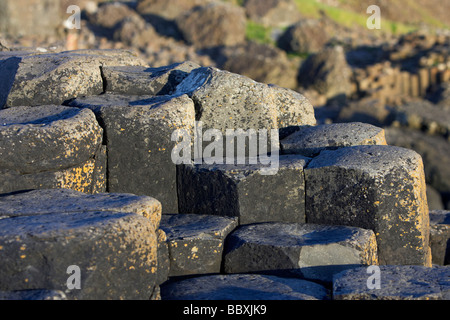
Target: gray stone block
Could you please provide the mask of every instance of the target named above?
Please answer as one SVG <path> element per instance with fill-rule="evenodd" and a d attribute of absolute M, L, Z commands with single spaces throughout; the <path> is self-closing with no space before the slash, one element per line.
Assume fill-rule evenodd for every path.
<path fill-rule="evenodd" d="M 302 154 L 309 157 L 315 156 L 323 150 L 330 149 L 336 149 L 340 147 L 362 145 L 386 145 L 384 130 L 369 124 L 356 122 L 354 123 L 340 123 L 298 127 L 299 130 L 293 133 L 280 141 L 281 148 L 281 152 L 286 154 L 293 153 Z"/>
<path fill-rule="evenodd" d="M 87 193 L 95 193 L 100 190 L 104 190 L 106 185 L 106 180 L 102 176 L 97 174 L 99 169 L 103 170 L 104 166 L 101 168 L 97 167 L 97 162 L 94 158 L 85 163 L 70 168 L 53 171 L 48 171 L 25 174 L 12 170 L 5 170 L 0 169 L 0 193 L 7 193 L 26 190 L 39 189 L 66 188 Z"/>
<path fill-rule="evenodd" d="M 304 195 L 305 188 L 303 170 L 309 159 L 299 155 L 287 155 L 271 160 L 278 161 L 274 171 L 267 166 L 260 163 L 256 164 L 199 164 L 178 165 L 178 174 L 179 211 L 187 213 L 208 214 L 239 217 L 239 224 L 273 221 L 300 222 L 305 222 Z"/>
<path fill-rule="evenodd" d="M 429 212 L 430 220 L 430 244 L 432 255 L 432 260 L 433 264 L 440 265 L 450 265 L 450 211 L 442 210 L 432 210 Z"/>
<path fill-rule="evenodd" d="M 24 54 L 13 57 L 9 54 L 0 53 L 0 68 L 1 82 L 8 82 L 8 90 L 0 91 L 0 107 L 29 106 L 59 104 L 78 96 L 99 94 L 103 92 L 103 82 L 100 67 L 111 65 L 117 66 L 130 65 L 145 65 L 145 62 L 130 52 L 123 50 L 79 50 L 67 52 L 38 54 Z"/>
<path fill-rule="evenodd" d="M 159 200 L 162 204 L 164 213 L 178 213 L 178 207 L 176 177 L 176 166 L 172 159 L 172 151 L 178 142 L 172 140 L 172 135 L 175 130 L 184 129 L 187 133 L 192 134 L 194 126 L 195 116 L 194 103 L 186 95 L 178 96 L 130 96 L 110 94 L 73 99 L 71 106 L 93 109 L 105 131 L 108 161 L 108 192 L 132 193 L 139 195 L 149 195 Z"/>
<path fill-rule="evenodd" d="M 63 106 L 50 105 L 35 107 L 22 107 L 0 110 L 0 152 L 2 156 L 0 160 L 0 168 L 18 171 L 22 173 L 30 173 L 69 168 L 83 163 L 92 158 L 102 142 L 103 131 L 96 120 L 94 113 L 90 110 L 81 110 Z"/>
<path fill-rule="evenodd" d="M 2 156 L 0 162 L 0 193 L 4 193 L 30 189 L 61 188 L 69 188 L 88 193 L 102 192 L 105 188 L 106 182 L 105 172 L 106 168 L 106 156 L 104 147 L 102 146 L 103 132 L 97 121 L 93 112 L 89 110 L 81 110 L 64 106 L 48 105 L 50 106 L 26 107 L 18 107 L 0 110 L 0 152 Z"/>
<path fill-rule="evenodd" d="M 162 300 L 326 300 L 330 297 L 328 290 L 320 284 L 300 279 L 292 278 L 285 278 L 266 275 L 244 274 L 239 274 L 235 275 L 209 275 L 192 278 L 164 284 L 161 288 L 161 294 Z"/>
<path fill-rule="evenodd" d="M 354 226 L 373 230 L 377 237 L 379 264 L 415 264 L 431 266 L 431 259 L 429 245 L 429 220 L 423 164 L 420 155 L 411 150 L 392 146 L 355 146 L 341 148 L 334 151 L 323 150 L 318 157 L 313 158 L 305 170 L 306 188 L 306 220 L 310 223 Z"/>
<path fill-rule="evenodd" d="M 201 66 L 189 61 L 177 63 L 167 66 L 156 68 L 150 68 L 143 66 L 106 66 L 102 67 L 102 72 L 103 78 L 106 84 L 106 92 L 112 92 L 121 94 L 136 95 L 166 95 L 172 93 L 176 87 L 192 70 Z"/>
<path fill-rule="evenodd" d="M 246 131 L 250 129 L 257 131 L 261 129 L 267 130 L 267 143 L 271 146 L 272 133 L 271 129 L 276 130 L 274 138 L 278 149 L 278 141 L 277 106 L 273 92 L 266 84 L 259 83 L 247 77 L 233 73 L 209 67 L 203 67 L 194 70 L 179 84 L 174 94 L 187 94 L 191 97 L 195 104 L 196 112 L 196 120 L 201 122 L 203 130 L 213 129 L 218 130 L 224 138 L 224 142 L 226 142 L 226 136 L 232 135 L 239 129 Z M 228 145 L 224 145 L 224 150 L 227 150 Z M 227 133 L 227 129 L 233 131 Z"/>
<path fill-rule="evenodd" d="M 176 276 L 194 274 L 219 273 L 221 269 L 224 240 L 229 233 L 237 226 L 237 219 L 210 215 L 188 214 L 162 214 L 161 229 L 166 233 L 170 260 L 170 271 L 169 276 Z"/>
<path fill-rule="evenodd" d="M 0 290 L 5 291 L 39 289 L 62 290 L 69 299 L 149 299 L 153 294 L 157 286 L 157 240 L 153 225 L 149 219 L 134 213 L 102 211 L 91 212 L 59 213 L 14 217 L 0 219 Z M 67 283 L 79 285 L 79 289 L 69 287 Z M 78 266 L 79 272 L 71 270 L 69 266 Z"/>
<path fill-rule="evenodd" d="M 379 271 L 369 270 L 365 267 L 348 270 L 336 275 L 333 281 L 333 299 L 338 300 L 450 300 L 450 266 L 429 267 L 419 266 L 405 266 L 389 265 L 379 267 Z M 379 282 L 379 288 L 375 287 Z M 378 280 L 375 278 L 379 276 Z"/>
<path fill-rule="evenodd" d="M 135 213 L 144 217 L 148 218 L 155 229 L 159 226 L 161 218 L 161 205 L 159 201 L 149 196 L 139 196 L 131 194 L 113 193 L 104 193 L 91 195 L 67 189 L 50 189 L 46 190 L 36 190 L 11 194 L 0 195 L 0 217 L 11 217 L 32 216 L 46 214 L 51 214 L 63 212 L 67 213 L 100 211 L 123 212 L 128 212 Z"/>
<path fill-rule="evenodd" d="M 279 275 L 299 276 L 306 279 L 319 281 L 325 283 L 330 283 L 334 274 L 346 269 L 362 265 L 377 264 L 377 250 L 375 236 L 372 231 L 359 228 L 343 226 L 330 226 L 310 224 L 282 223 L 264 223 L 242 226 L 227 237 L 224 258 L 224 272 L 229 273 L 249 273 L 256 272 L 271 273 Z"/>
<path fill-rule="evenodd" d="M 316 121 L 313 106 L 305 96 L 293 90 L 275 85 L 269 83 L 269 87 L 275 95 L 275 100 L 277 107 L 277 122 L 279 130 L 280 139 L 284 138 L 285 136 L 289 134 L 291 130 L 297 126 L 315 125 Z"/>
<path fill-rule="evenodd" d="M 307 99 L 300 94 L 291 90 L 272 85 L 263 84 L 244 76 L 214 68 L 203 67 L 193 70 L 180 84 L 176 89 L 175 94 L 187 93 L 196 102 L 197 120 L 202 121 L 204 129 L 217 129 L 225 135 L 227 129 L 241 129 L 245 130 L 252 129 L 256 130 L 261 129 L 275 129 L 301 125 L 315 125 L 314 109 Z"/>

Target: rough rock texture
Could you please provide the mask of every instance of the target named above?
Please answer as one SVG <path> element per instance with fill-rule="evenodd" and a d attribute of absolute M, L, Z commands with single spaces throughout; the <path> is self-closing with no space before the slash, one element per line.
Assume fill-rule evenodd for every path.
<path fill-rule="evenodd" d="M 274 92 L 275 97 L 275 101 L 277 105 L 277 122 L 279 130 L 279 137 L 282 138 L 297 126 L 308 125 L 316 125 L 316 120 L 314 114 L 314 108 L 307 98 L 306 98 L 301 94 L 295 91 L 275 85 L 269 85 L 270 89 Z"/>
<path fill-rule="evenodd" d="M 145 65 L 144 61 L 129 52 L 125 51 L 114 51 L 106 52 L 98 50 L 79 50 L 75 51 L 46 54 L 27 54 L 11 56 L 2 52 L 0 56 L 0 78 L 5 88 L 0 93 L 0 108 L 5 108 L 25 105 L 29 106 L 59 104 L 81 95 L 91 95 L 103 93 L 103 83 L 101 73 L 101 66 L 110 65 Z"/>
<path fill-rule="evenodd" d="M 11 194 L 0 195 L 0 217 L 14 217 L 38 215 L 65 212 L 65 213 L 74 212 L 106 211 L 117 212 L 130 212 L 138 214 L 148 218 L 157 230 L 161 217 L 161 203 L 154 198 L 147 196 L 137 196 L 132 194 L 114 193 L 104 193 L 91 195 L 67 189 L 50 189 L 46 190 L 36 190 Z"/>
<path fill-rule="evenodd" d="M 331 282 L 333 274 L 337 273 L 345 269 L 361 265 L 368 265 L 377 264 L 377 245 L 373 231 L 358 228 L 342 226 L 332 226 L 309 224 L 277 223 L 263 223 L 243 226 L 231 233 L 226 242 L 224 261 L 224 272 L 229 273 L 249 273 L 253 272 L 278 273 L 324 282 Z"/>
<path fill-rule="evenodd" d="M 385 135 L 383 129 L 368 124 L 355 122 L 356 123 L 340 123 L 298 127 L 299 130 L 280 141 L 281 151 L 286 154 L 292 153 L 301 154 L 310 157 L 317 155 L 323 150 L 330 149 L 336 149 L 340 147 L 362 145 L 386 145 Z"/>
<path fill-rule="evenodd" d="M 19 107 L 0 111 L 0 152 L 2 156 L 0 160 L 0 167 L 5 169 L 16 170 L 22 173 L 27 173 L 72 167 L 89 160 L 99 147 L 102 141 L 103 130 L 99 125 L 92 111 L 88 110 L 83 110 L 62 106 L 52 106 L 28 107 Z"/>
<path fill-rule="evenodd" d="M 53 105 L 46 106 L 30 107 L 26 106 L 0 110 L 0 152 L 2 156 L 0 161 L 1 183 L 0 191 L 4 193 L 26 189 L 39 188 L 66 187 L 85 192 L 95 193 L 103 190 L 105 185 L 104 172 L 106 168 L 106 160 L 102 146 L 103 132 L 92 111 Z"/>
<path fill-rule="evenodd" d="M 201 67 L 193 62 L 185 61 L 187 62 L 173 64 L 168 66 L 156 68 L 150 68 L 143 66 L 137 66 L 133 67 L 129 66 L 106 66 L 102 68 L 103 77 L 106 84 L 106 92 L 110 92 L 122 94 L 135 95 L 164 95 L 172 93 L 176 87 L 192 70 Z"/>
<path fill-rule="evenodd" d="M 236 275 L 212 275 L 196 277 L 166 284 L 161 287 L 161 296 L 163 300 L 327 300 L 329 296 L 327 289 L 316 283 L 304 280 L 292 278 L 288 279 L 284 278 L 266 275 L 242 274 Z"/>
<path fill-rule="evenodd" d="M 24 190 L 37 189 L 66 188 L 93 194 L 106 191 L 106 164 L 105 149 L 102 148 L 93 158 L 82 164 L 70 168 L 51 171 L 47 171 L 23 174 L 14 170 L 0 170 L 1 179 L 0 192 L 5 193 Z"/>
<path fill-rule="evenodd" d="M 234 129 L 233 134 L 237 129 L 247 130 L 251 129 L 256 130 L 264 129 L 268 131 L 268 141 L 270 145 L 277 144 L 278 136 L 273 136 L 271 130 L 281 128 L 298 125 L 315 125 L 314 108 L 303 96 L 291 90 L 259 83 L 247 77 L 218 69 L 205 67 L 193 70 L 180 84 L 177 88 L 175 94 L 188 94 L 194 101 L 196 108 L 196 120 L 201 121 L 203 129 L 216 129 L 226 136 L 226 129 Z"/>
<path fill-rule="evenodd" d="M 431 210 L 429 214 L 430 218 L 430 244 L 432 255 L 432 260 L 433 264 L 440 265 L 450 265 L 450 211 L 442 210 Z"/>
<path fill-rule="evenodd" d="M 187 213 L 208 214 L 239 217 L 239 224 L 273 221 L 305 222 L 304 197 L 304 183 L 303 170 L 309 159 L 299 155 L 280 156 L 274 170 L 262 164 L 191 164 L 178 166 L 179 211 Z"/>
<path fill-rule="evenodd" d="M 269 90 L 267 85 L 257 82 L 247 77 L 210 67 L 203 67 L 192 71 L 180 84 L 177 88 L 175 94 L 188 94 L 194 101 L 196 105 L 196 120 L 202 121 L 205 129 L 213 128 L 220 130 L 225 134 L 225 129 L 256 129 L 263 128 L 268 129 L 277 128 L 277 111 L 272 92 Z"/>
<path fill-rule="evenodd" d="M 188 214 L 162 214 L 161 228 L 166 233 L 170 262 L 170 271 L 169 276 L 178 276 L 192 274 L 220 273 L 221 269 L 224 240 L 230 231 L 234 229 L 237 225 L 237 219 L 210 215 Z"/>
<path fill-rule="evenodd" d="M 342 148 L 332 151 L 325 150 L 312 160 L 305 170 L 306 188 L 306 219 L 308 223 L 349 225 L 373 230 L 377 236 L 378 252 L 380 264 L 418 264 L 427 266 L 431 264 L 431 258 L 429 250 L 429 222 L 425 180 L 422 159 L 415 151 L 392 146 L 356 146 Z"/>
<path fill-rule="evenodd" d="M 347 270 L 335 276 L 333 283 L 333 299 L 338 300 L 450 300 L 450 266 L 443 266 L 430 268 L 421 266 L 401 266 L 391 265 L 389 266 L 380 266 L 379 272 L 380 288 L 369 289 L 375 284 L 376 280 L 371 281 L 370 276 L 375 274 L 372 271 L 368 273 L 367 267 L 356 268 L 351 270 Z"/>
<path fill-rule="evenodd" d="M 157 286 L 156 280 L 157 268 L 157 241 L 154 229 L 149 219 L 133 213 L 113 212 L 97 212 L 56 213 L 8 218 L 0 219 L 0 290 L 4 291 L 47 288 L 64 291 L 69 299 L 149 299 Z M 77 265 L 80 269 L 80 289 L 69 289 L 66 284 L 71 273 L 67 273 L 68 266 Z"/>
<path fill-rule="evenodd" d="M 0 195 L 0 219 L 11 219 L 19 217 L 37 216 L 44 215 L 53 215 L 57 220 L 57 215 L 62 213 L 67 214 L 74 214 L 79 213 L 84 214 L 106 212 L 111 215 L 113 212 L 124 213 L 132 213 L 146 218 L 149 221 L 144 223 L 145 226 L 151 225 L 153 232 L 148 234 L 152 242 L 149 254 L 157 250 L 157 256 L 155 270 L 156 284 L 160 284 L 167 280 L 168 276 L 169 262 L 165 257 L 161 247 L 164 249 L 166 238 L 163 230 L 159 229 L 161 217 L 161 203 L 157 200 L 148 196 L 137 196 L 132 194 L 116 193 L 103 193 L 92 195 L 67 189 L 50 189 L 48 190 L 37 190 Z M 157 299 L 157 287 L 152 295 L 152 299 Z M 88 220 L 86 227 L 89 230 L 95 227 L 89 225 Z M 89 231 L 85 236 L 89 238 Z M 156 237 L 156 243 L 152 239 Z"/>
<path fill-rule="evenodd" d="M 176 178 L 176 166 L 171 159 L 171 153 L 176 144 L 171 138 L 174 131 L 178 129 L 184 129 L 191 134 L 195 119 L 194 103 L 185 95 L 175 97 L 169 96 L 132 96 L 108 94 L 76 99 L 71 102 L 71 106 L 90 108 L 94 111 L 105 129 L 108 159 L 108 192 L 122 192 L 153 196 L 162 203 L 164 213 L 176 213 L 178 209 Z"/>

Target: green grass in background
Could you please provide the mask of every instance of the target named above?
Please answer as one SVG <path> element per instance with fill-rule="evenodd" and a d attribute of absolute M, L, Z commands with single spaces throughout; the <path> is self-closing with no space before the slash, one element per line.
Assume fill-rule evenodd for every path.
<path fill-rule="evenodd" d="M 264 26 L 264 25 L 257 23 L 251 20 L 247 20 L 246 31 L 246 39 L 254 41 L 259 43 L 268 44 L 274 44 L 274 42 L 272 38 L 271 37 L 272 28 Z"/>
<path fill-rule="evenodd" d="M 356 12 L 349 9 L 341 8 L 327 5 L 316 0 L 294 0 L 298 7 L 299 12 L 306 18 L 319 18 L 324 14 L 341 26 L 349 28 L 367 28 L 367 19 L 371 16 L 365 12 Z M 275 44 L 271 36 L 273 28 L 262 25 L 251 20 L 247 20 L 246 35 L 247 39 L 261 43 L 268 44 Z M 383 17 L 383 12 L 381 12 L 381 27 L 380 32 L 389 34 L 398 35 L 405 34 L 418 29 L 418 26 L 390 20 Z M 449 28 L 449 27 L 433 17 L 430 13 L 420 7 L 413 1 L 407 2 L 409 7 L 421 14 L 424 22 L 431 26 L 439 28 Z M 243 5 L 244 0 L 227 0 L 239 5 Z M 338 0 L 343 3 L 349 0 Z"/>
<path fill-rule="evenodd" d="M 340 25 L 351 28 L 352 27 L 362 27 L 367 28 L 366 23 L 370 15 L 365 12 L 358 13 L 353 11 L 341 8 L 335 7 L 320 3 L 315 0 L 295 0 L 301 14 L 307 17 L 314 18 L 320 17 L 322 12 L 330 18 Z M 396 34 L 403 34 L 415 30 L 416 27 L 397 22 L 390 21 L 383 18 L 381 13 L 381 31 Z"/>

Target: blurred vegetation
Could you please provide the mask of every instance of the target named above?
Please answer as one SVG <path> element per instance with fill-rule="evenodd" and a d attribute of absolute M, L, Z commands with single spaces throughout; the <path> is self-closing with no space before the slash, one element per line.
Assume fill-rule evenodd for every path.
<path fill-rule="evenodd" d="M 272 31 L 272 27 L 267 27 L 251 20 L 247 20 L 246 31 L 246 39 L 254 41 L 259 43 L 268 44 L 275 44 L 275 43 L 271 36 Z"/>
<path fill-rule="evenodd" d="M 366 27 L 367 20 L 370 15 L 365 12 L 359 13 L 344 8 L 327 5 L 314 0 L 295 0 L 296 3 L 302 15 L 312 18 L 319 18 L 321 14 L 325 14 L 334 21 L 339 24 L 346 27 Z M 417 29 L 418 27 L 398 22 L 388 20 L 381 16 L 381 31 L 396 34 L 403 34 Z"/>
<path fill-rule="evenodd" d="M 348 28 L 357 27 L 366 27 L 367 20 L 370 15 L 365 12 L 357 12 L 351 9 L 359 6 L 357 0 L 339 0 L 338 2 L 343 5 L 338 7 L 325 4 L 315 0 L 295 0 L 301 14 L 306 18 L 319 18 L 323 15 L 325 15 L 340 25 Z M 248 19 L 246 34 L 247 39 L 266 44 L 273 44 L 274 42 L 272 35 L 273 28 L 262 25 Z M 405 34 L 416 30 L 420 27 L 413 24 L 409 24 L 384 18 L 382 12 L 381 17 L 381 32 L 396 35 Z M 450 27 L 438 19 L 434 18 L 429 12 L 417 3 L 413 1 L 407 1 L 408 10 L 412 10 L 421 16 L 424 23 L 430 26 L 438 28 L 450 28 Z M 229 0 L 229 2 L 240 5 L 244 5 L 244 0 Z M 401 5 L 403 0 L 391 0 Z"/>

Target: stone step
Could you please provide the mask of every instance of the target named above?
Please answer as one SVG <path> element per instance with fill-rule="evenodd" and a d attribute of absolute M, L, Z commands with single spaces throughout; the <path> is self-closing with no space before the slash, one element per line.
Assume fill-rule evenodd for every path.
<path fill-rule="evenodd" d="M 280 141 L 281 148 L 281 152 L 285 154 L 301 154 L 308 157 L 316 156 L 320 151 L 328 149 L 336 149 L 340 147 L 362 145 L 387 145 L 383 129 L 369 124 L 356 122 L 350 123 L 340 123 L 298 127 L 299 130 L 293 133 Z"/>
<path fill-rule="evenodd" d="M 154 198 L 147 196 L 138 196 L 133 194 L 117 193 L 101 193 L 93 195 L 83 193 L 68 189 L 43 189 L 17 193 L 0 195 L 0 218 L 27 216 L 58 213 L 62 212 L 67 213 L 101 211 L 129 212 L 138 214 L 150 220 L 155 229 L 159 228 L 161 217 L 161 205 L 159 201 Z"/>
<path fill-rule="evenodd" d="M 374 233 L 370 230 L 344 226 L 330 226 L 310 224 L 282 223 L 262 223 L 242 226 L 227 237 L 224 255 L 224 273 L 249 273 L 260 272 L 299 277 L 309 280 L 319 281 L 323 283 L 330 283 L 334 274 L 346 269 L 361 265 L 367 265 L 378 264 L 376 242 Z"/>
<path fill-rule="evenodd" d="M 237 226 L 237 218 L 232 218 L 209 215 L 189 214 L 163 214 L 161 221 L 161 228 L 165 233 L 167 237 L 167 247 L 170 264 L 170 269 L 169 276 L 178 276 L 194 274 L 219 273 L 221 271 L 223 247 L 226 236 Z"/>
<path fill-rule="evenodd" d="M 344 271 L 336 275 L 333 280 L 333 299 L 338 300 L 450 300 L 450 266 L 438 266 L 432 267 L 399 265 L 390 265 L 388 266 L 379 266 L 379 269 L 370 269 L 363 267 Z"/>
<path fill-rule="evenodd" d="M 57 105 L 48 105 L 46 106 L 31 107 L 25 106 L 0 110 L 0 152 L 2 156 L 0 160 L 0 170 L 1 174 L 0 193 L 4 193 L 27 189 L 59 187 L 67 187 L 86 192 L 93 192 L 104 189 L 105 182 L 106 158 L 105 150 L 102 146 L 103 131 L 97 121 L 93 112 L 89 110 L 83 110 Z"/>
<path fill-rule="evenodd" d="M 177 281 L 169 282 L 161 286 L 161 296 L 162 300 L 328 300 L 330 294 L 328 290 L 322 285 L 309 281 L 293 278 L 285 278 L 267 275 L 245 274 L 235 274 L 231 275 L 205 275 Z"/>

